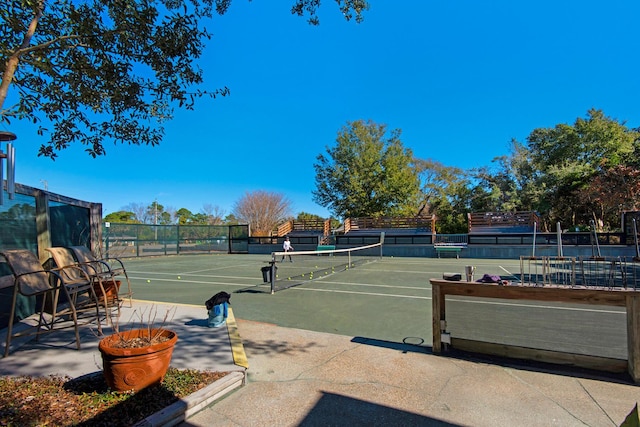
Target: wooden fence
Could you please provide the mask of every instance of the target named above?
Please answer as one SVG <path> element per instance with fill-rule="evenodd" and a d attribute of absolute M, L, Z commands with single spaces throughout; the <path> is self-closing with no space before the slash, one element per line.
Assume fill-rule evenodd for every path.
<path fill-rule="evenodd" d="M 361 230 L 382 229 L 413 229 L 422 231 L 433 232 L 435 229 L 435 223 L 436 219 L 434 215 L 423 217 L 383 217 L 375 218 L 371 217 L 347 218 L 344 224 L 344 232 L 347 233 L 351 231 Z"/>
<path fill-rule="evenodd" d="M 468 228 L 469 234 L 488 232 L 518 232 L 533 231 L 535 223 L 540 224 L 540 220 L 538 216 L 535 212 L 482 212 L 478 213 L 468 213 Z"/>
<path fill-rule="evenodd" d="M 311 219 L 309 220 L 291 220 L 279 225 L 276 232 L 276 236 L 282 237 L 295 232 L 316 232 L 325 236 L 331 234 L 331 219 L 322 220 L 324 219 Z"/>

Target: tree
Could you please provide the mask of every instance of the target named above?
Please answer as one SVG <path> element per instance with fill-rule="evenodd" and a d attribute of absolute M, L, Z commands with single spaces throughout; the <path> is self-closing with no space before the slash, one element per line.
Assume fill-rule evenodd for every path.
<path fill-rule="evenodd" d="M 147 209 L 144 204 L 140 203 L 131 203 L 128 205 L 121 209 L 124 210 L 133 212 L 136 221 L 140 223 L 148 223 L 147 218 Z"/>
<path fill-rule="evenodd" d="M 470 195 L 468 173 L 459 168 L 446 166 L 437 161 L 416 159 L 415 166 L 421 180 L 422 185 L 421 189 L 423 201 L 419 214 L 435 214 L 437 219 L 436 230 L 440 233 L 454 234 L 467 232 L 467 223 L 466 214 L 470 209 Z"/>
<path fill-rule="evenodd" d="M 134 212 L 121 210 L 119 211 L 110 213 L 105 216 L 104 219 L 105 222 L 124 223 L 138 223 L 136 216 Z"/>
<path fill-rule="evenodd" d="M 637 211 L 639 206 L 640 184 L 640 171 L 637 167 L 618 165 L 594 177 L 584 191 L 580 192 L 580 199 L 583 205 L 591 208 L 592 216 L 598 226 L 599 230 L 614 230 L 621 229 L 620 225 L 622 212 L 626 210 Z"/>
<path fill-rule="evenodd" d="M 313 214 L 302 211 L 301 213 L 300 211 L 296 217 L 297 222 L 298 221 L 324 221 L 325 217 L 324 219 L 321 215 Z"/>
<path fill-rule="evenodd" d="M 207 223 L 210 225 L 220 225 L 224 223 L 225 211 L 217 205 L 208 204 L 204 204 L 202 209 L 202 213 L 207 216 Z"/>
<path fill-rule="evenodd" d="M 419 195 L 419 181 L 416 170 L 412 165 L 413 157 L 411 149 L 405 149 L 400 139 L 401 130 L 395 130 L 387 134 L 386 125 L 379 125 L 371 121 L 358 120 L 348 123 L 338 133 L 335 147 L 326 147 L 326 157 L 323 153 L 317 156 L 317 163 L 314 163 L 316 188 L 313 192 L 313 199 L 320 205 L 327 208 L 333 215 L 341 218 L 354 217 L 366 217 L 399 216 L 416 215 Z"/>
<path fill-rule="evenodd" d="M 195 99 L 202 96 L 225 96 L 230 92 L 226 87 L 210 90 L 199 89 L 204 79 L 197 62 L 210 35 L 205 26 L 208 18 L 226 12 L 233 0 L 161 0 L 155 3 L 144 0 L 115 1 L 103 0 L 6 0 L 0 15 L 0 69 L 2 76 L 0 87 L 0 111 L 2 121 L 7 122 L 12 118 L 29 120 L 40 124 L 38 133 L 50 133 L 50 140 L 39 148 L 39 155 L 55 159 L 60 151 L 75 143 L 86 145 L 88 154 L 94 157 L 105 154 L 104 142 L 109 142 L 156 146 L 163 137 L 163 123 L 171 118 L 175 107 L 193 108 Z M 347 20 L 354 18 L 359 23 L 369 3 L 364 0 L 341 0 L 337 4 Z M 310 23 L 318 25 L 317 13 L 321 0 L 296 0 L 291 10 L 293 14 L 308 16 Z M 16 89 L 18 101 L 14 106 L 4 107 L 11 85 Z"/>
<path fill-rule="evenodd" d="M 183 225 L 188 224 L 193 222 L 193 213 L 189 210 L 185 208 L 181 208 L 176 211 L 176 218 L 177 222 L 179 225 Z"/>
<path fill-rule="evenodd" d="M 223 221 L 224 224 L 229 225 L 236 225 L 240 224 L 240 222 L 236 216 L 232 213 L 226 215 Z"/>
<path fill-rule="evenodd" d="M 252 235 L 261 236 L 268 236 L 271 231 L 280 223 L 290 217 L 291 203 L 283 194 L 264 191 L 256 191 L 254 192 L 248 192 L 234 204 L 232 214 L 241 222 L 249 224 Z"/>
<path fill-rule="evenodd" d="M 172 223 L 172 213 L 173 209 L 170 207 L 166 208 L 162 205 L 155 201 L 147 206 L 146 210 L 144 214 L 144 219 L 143 223 L 150 224 L 163 225 L 167 225 Z"/>
<path fill-rule="evenodd" d="M 560 124 L 548 129 L 536 129 L 527 137 L 532 167 L 535 171 L 535 185 L 539 188 L 543 188 L 544 192 L 537 201 L 539 212 L 546 216 L 546 226 L 559 222 L 572 226 L 588 224 L 593 217 L 593 209 L 583 203 L 587 201 L 581 195 L 589 186 L 595 177 L 628 161 L 637 161 L 637 155 L 634 151 L 639 134 L 616 120 L 606 116 L 599 110 L 592 109 L 587 112 L 587 119 L 578 118 L 573 125 Z M 595 218 L 598 223 L 604 222 L 604 218 Z"/>
<path fill-rule="evenodd" d="M 508 156 L 501 156 L 492 160 L 497 166 L 493 168 L 485 166 L 477 168 L 472 172 L 477 184 L 472 188 L 473 198 L 471 205 L 471 210 L 477 212 L 506 212 L 519 210 L 520 205 L 518 196 L 517 185 L 510 167 Z"/>

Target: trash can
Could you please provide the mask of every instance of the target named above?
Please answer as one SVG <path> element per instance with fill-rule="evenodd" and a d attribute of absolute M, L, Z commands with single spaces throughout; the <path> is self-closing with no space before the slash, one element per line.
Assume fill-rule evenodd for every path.
<path fill-rule="evenodd" d="M 270 282 L 270 273 L 271 267 L 269 266 L 265 266 L 261 268 L 261 269 L 263 280 L 263 282 Z"/>
<path fill-rule="evenodd" d="M 262 276 L 263 278 L 263 282 L 267 283 L 267 282 L 271 283 L 271 272 L 277 270 L 277 267 L 274 262 L 270 262 L 268 266 L 265 266 L 261 268 Z"/>

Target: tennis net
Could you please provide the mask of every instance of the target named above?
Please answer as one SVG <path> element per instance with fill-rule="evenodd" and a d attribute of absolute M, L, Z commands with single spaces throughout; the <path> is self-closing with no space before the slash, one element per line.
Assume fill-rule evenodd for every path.
<path fill-rule="evenodd" d="M 371 245 L 342 249 L 332 249 L 308 251 L 272 252 L 271 257 L 272 272 L 274 269 L 276 274 L 270 274 L 271 293 L 281 290 L 301 285 L 310 281 L 321 279 L 335 273 L 343 271 L 376 261 L 382 257 L 382 243 L 376 243 Z"/>

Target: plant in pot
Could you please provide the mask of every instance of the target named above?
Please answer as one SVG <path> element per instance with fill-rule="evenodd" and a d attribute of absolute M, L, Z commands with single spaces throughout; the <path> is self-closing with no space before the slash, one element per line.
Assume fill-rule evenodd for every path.
<path fill-rule="evenodd" d="M 99 348 L 103 362 L 103 373 L 107 384 L 113 391 L 138 391 L 151 385 L 160 383 L 164 377 L 169 367 L 174 347 L 178 338 L 176 333 L 164 327 L 170 314 L 170 310 L 166 313 L 163 321 L 160 326 L 154 327 L 154 320 L 157 313 L 152 309 L 149 314 L 148 321 L 144 322 L 145 314 L 140 314 L 141 324 L 126 331 L 120 331 L 117 323 L 114 327 L 114 333 L 102 339 L 99 344 Z"/>

